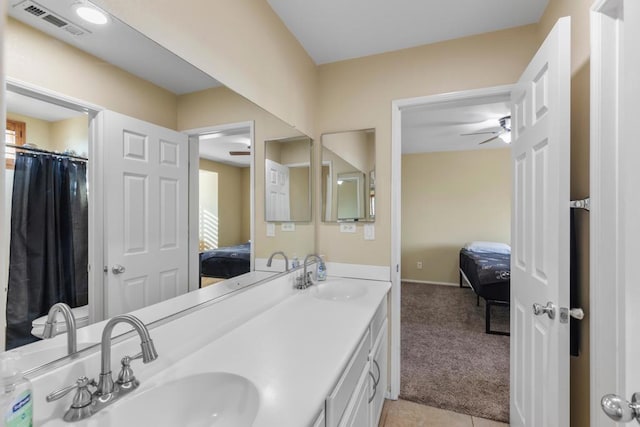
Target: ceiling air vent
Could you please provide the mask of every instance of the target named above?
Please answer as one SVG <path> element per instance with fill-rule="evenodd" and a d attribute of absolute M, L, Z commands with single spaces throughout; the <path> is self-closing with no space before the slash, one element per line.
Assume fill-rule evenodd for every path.
<path fill-rule="evenodd" d="M 46 11 L 33 5 L 31 5 L 24 9 L 27 12 L 32 14 L 33 15 L 38 17 L 46 13 Z"/>
<path fill-rule="evenodd" d="M 43 20 L 48 22 L 60 28 L 63 27 L 68 24 L 67 22 L 51 14 L 48 14 L 42 18 Z"/>
<path fill-rule="evenodd" d="M 91 32 L 81 27 L 72 23 L 61 16 L 32 0 L 23 0 L 13 6 L 13 7 L 21 9 L 33 17 L 35 17 L 65 31 L 74 36 L 79 36 Z"/>

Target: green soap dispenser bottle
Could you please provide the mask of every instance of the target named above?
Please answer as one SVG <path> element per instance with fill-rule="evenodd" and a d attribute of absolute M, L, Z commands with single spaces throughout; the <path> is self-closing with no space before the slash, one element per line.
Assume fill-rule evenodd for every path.
<path fill-rule="evenodd" d="M 17 366 L 20 356 L 18 352 L 5 352 L 0 355 L 0 385 L 2 389 L 2 394 L 0 398 L 3 413 L 2 417 L 3 427 L 33 427 L 33 400 L 31 383 L 27 379 L 23 377 Z"/>

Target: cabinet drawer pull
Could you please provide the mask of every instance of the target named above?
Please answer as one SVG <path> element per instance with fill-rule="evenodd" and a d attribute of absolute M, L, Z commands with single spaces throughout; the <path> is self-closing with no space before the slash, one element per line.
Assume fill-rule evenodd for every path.
<path fill-rule="evenodd" d="M 381 377 L 381 371 L 379 365 L 375 359 L 372 360 L 378 372 L 378 378 L 376 381 L 374 378 L 375 385 L 377 389 L 377 387 L 380 381 Z"/>

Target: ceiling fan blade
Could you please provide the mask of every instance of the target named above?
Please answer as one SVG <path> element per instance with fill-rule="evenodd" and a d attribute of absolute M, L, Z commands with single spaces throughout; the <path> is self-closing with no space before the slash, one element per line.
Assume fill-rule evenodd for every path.
<path fill-rule="evenodd" d="M 498 134 L 502 132 L 500 131 L 488 131 L 484 132 L 477 132 L 473 133 L 459 134 L 462 136 L 478 135 L 485 134 Z"/>
<path fill-rule="evenodd" d="M 491 142 L 492 141 L 498 138 L 499 138 L 500 135 L 505 132 L 501 132 L 496 135 L 486 140 L 479 143 L 479 145 L 480 145 Z"/>
<path fill-rule="evenodd" d="M 244 156 L 249 155 L 252 153 L 249 151 L 229 151 L 229 155 L 234 156 Z"/>

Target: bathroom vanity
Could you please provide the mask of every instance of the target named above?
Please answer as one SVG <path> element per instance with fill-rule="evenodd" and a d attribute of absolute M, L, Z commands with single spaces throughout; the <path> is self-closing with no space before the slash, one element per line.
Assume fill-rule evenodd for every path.
<path fill-rule="evenodd" d="M 89 418 L 73 424 L 82 426 L 133 425 L 173 426 L 178 425 L 211 425 L 215 419 L 215 426 L 377 426 L 387 388 L 388 323 L 387 312 L 389 282 L 335 277 L 303 290 L 294 289 L 296 270 L 186 311 L 182 314 L 149 324 L 149 331 L 158 353 L 158 359 L 148 365 L 134 360 L 131 365 L 141 384 L 138 389 Z M 53 403 L 46 403 L 46 395 L 62 387 L 72 384 L 81 376 L 95 378 L 100 370 L 100 348 L 94 348 L 57 367 L 44 367 L 29 376 L 34 386 L 35 424 L 46 426 L 67 426 L 62 417 L 72 400 L 73 393 Z M 134 355 L 140 351 L 138 336 L 131 334 L 112 341 L 112 370 L 115 376 L 119 369 L 121 357 Z"/>

